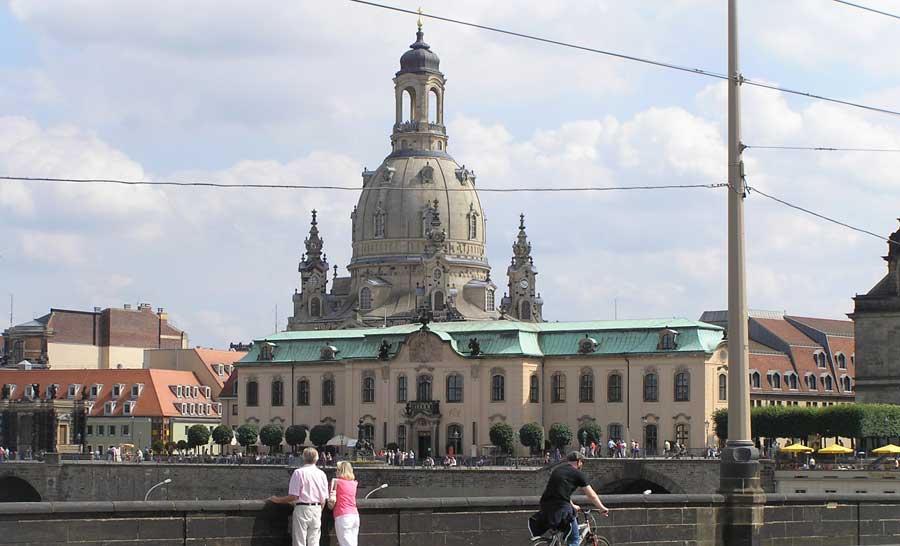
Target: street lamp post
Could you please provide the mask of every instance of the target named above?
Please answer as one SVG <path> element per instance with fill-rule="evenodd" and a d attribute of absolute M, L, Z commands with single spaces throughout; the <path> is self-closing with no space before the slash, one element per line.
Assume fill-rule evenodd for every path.
<path fill-rule="evenodd" d="M 172 479 L 168 478 L 163 481 L 158 483 L 150 488 L 145 495 L 144 500 L 144 501 L 148 501 L 150 495 L 152 491 L 161 486 L 167 485 L 171 483 Z"/>

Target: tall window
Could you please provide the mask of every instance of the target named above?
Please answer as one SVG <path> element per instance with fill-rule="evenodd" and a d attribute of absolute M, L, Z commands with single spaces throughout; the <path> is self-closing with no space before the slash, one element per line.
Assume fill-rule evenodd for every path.
<path fill-rule="evenodd" d="M 271 402 L 272 406 L 284 406 L 284 392 L 283 383 L 281 379 L 273 379 L 271 386 Z"/>
<path fill-rule="evenodd" d="M 329 377 L 323 380 L 322 385 L 322 405 L 335 405 L 335 383 L 334 379 Z"/>
<path fill-rule="evenodd" d="M 798 377 L 796 373 L 792 373 L 784 379 L 788 384 L 789 388 L 793 390 L 797 390 L 798 386 Z"/>
<path fill-rule="evenodd" d="M 657 453 L 658 437 L 658 430 L 656 424 L 646 424 L 644 431 L 644 449 L 646 455 L 654 455 Z"/>
<path fill-rule="evenodd" d="M 826 368 L 826 357 L 824 353 L 820 352 L 814 355 L 814 359 L 816 363 L 819 368 Z"/>
<path fill-rule="evenodd" d="M 780 389 L 781 387 L 781 375 L 777 372 L 776 372 L 772 374 L 771 379 L 771 384 L 774 389 Z"/>
<path fill-rule="evenodd" d="M 844 376 L 842 379 L 843 386 L 843 390 L 848 392 L 852 390 L 851 380 L 849 376 Z"/>
<path fill-rule="evenodd" d="M 608 376 L 608 402 L 622 402 L 622 375 L 615 373 Z"/>
<path fill-rule="evenodd" d="M 643 398 L 645 402 L 658 402 L 658 375 L 655 373 L 649 373 L 644 375 L 643 382 Z"/>
<path fill-rule="evenodd" d="M 385 233 L 386 213 L 381 209 L 380 204 L 374 215 L 374 238 L 385 238 Z"/>
<path fill-rule="evenodd" d="M 522 301 L 520 309 L 520 316 L 521 320 L 531 320 L 531 307 L 530 302 L 526 301 Z"/>
<path fill-rule="evenodd" d="M 811 375 L 807 376 L 807 381 L 809 389 L 812 390 L 817 391 L 818 389 L 817 383 L 817 379 L 815 375 Z"/>
<path fill-rule="evenodd" d="M 486 293 L 485 300 L 485 309 L 488 311 L 495 311 L 495 294 L 493 289 L 487 289 L 485 295 Z"/>
<path fill-rule="evenodd" d="M 727 376 L 724 374 L 719 374 L 718 379 L 718 397 L 719 401 L 727 401 Z"/>
<path fill-rule="evenodd" d="M 468 215 L 468 239 L 473 240 L 477 238 L 477 213 L 471 212 Z"/>
<path fill-rule="evenodd" d="M 760 388 L 760 380 L 761 376 L 760 376 L 759 372 L 755 371 L 753 372 L 752 372 L 750 377 L 751 387 L 754 388 Z"/>
<path fill-rule="evenodd" d="M 566 377 L 560 371 L 553 374 L 551 381 L 551 402 L 566 402 Z"/>
<path fill-rule="evenodd" d="M 408 399 L 408 393 L 407 376 L 403 375 L 398 376 L 397 391 L 397 402 L 406 402 Z"/>
<path fill-rule="evenodd" d="M 363 403 L 375 403 L 375 381 L 374 377 L 370 376 L 363 377 L 362 398 Z"/>
<path fill-rule="evenodd" d="M 445 307 L 445 303 L 444 292 L 437 290 L 433 292 L 432 296 L 433 310 L 438 311 L 443 311 Z"/>
<path fill-rule="evenodd" d="M 826 391 L 832 391 L 833 389 L 833 381 L 831 375 L 826 375 L 823 381 L 824 387 Z"/>
<path fill-rule="evenodd" d="M 618 440 L 622 439 L 622 424 L 610 424 L 608 427 L 608 433 L 609 439 Z"/>
<path fill-rule="evenodd" d="M 432 377 L 429 375 L 421 375 L 417 377 L 417 401 L 432 401 Z"/>
<path fill-rule="evenodd" d="M 361 436 L 360 440 L 367 441 L 374 444 L 375 428 L 373 424 L 367 423 L 362 426 L 361 432 Z"/>
<path fill-rule="evenodd" d="M 837 362 L 840 369 L 845 369 L 847 368 L 846 359 L 845 355 L 841 353 L 840 353 L 836 355 L 836 357 Z"/>
<path fill-rule="evenodd" d="M 370 310 L 372 307 L 372 296 L 371 291 L 369 287 L 364 287 L 360 290 L 359 299 L 359 306 L 361 310 Z"/>
<path fill-rule="evenodd" d="M 678 372 L 675 377 L 675 401 L 689 401 L 690 397 L 690 375 L 686 372 Z"/>
<path fill-rule="evenodd" d="M 594 378 L 593 373 L 585 371 L 580 375 L 579 386 L 579 402 L 594 402 Z"/>
<path fill-rule="evenodd" d="M 448 451 L 452 448 L 454 454 L 458 455 L 462 453 L 463 437 L 463 433 L 462 426 L 457 424 L 452 424 L 447 427 L 447 433 Z"/>
<path fill-rule="evenodd" d="M 491 401 L 495 402 L 505 401 L 505 377 L 499 373 L 492 376 L 491 387 Z"/>
<path fill-rule="evenodd" d="M 310 387 L 308 379 L 300 379 L 297 384 L 297 405 L 304 406 L 310 405 Z"/>
<path fill-rule="evenodd" d="M 677 424 L 675 428 L 675 441 L 685 447 L 689 447 L 689 426 L 686 424 Z"/>
<path fill-rule="evenodd" d="M 531 375 L 530 379 L 529 392 L 529 403 L 538 403 L 540 399 L 539 383 L 539 379 L 537 375 Z"/>
<path fill-rule="evenodd" d="M 405 425 L 399 425 L 397 431 L 397 443 L 400 450 L 405 450 L 407 442 L 407 430 Z"/>
<path fill-rule="evenodd" d="M 246 389 L 246 397 L 247 401 L 246 405 L 252 407 L 258 406 L 258 384 L 255 380 L 251 380 L 247 382 Z"/>
<path fill-rule="evenodd" d="M 310 300 L 310 317 L 321 317 L 321 302 L 319 298 L 315 297 Z"/>
<path fill-rule="evenodd" d="M 452 374 L 447 377 L 446 394 L 446 399 L 448 403 L 461 403 L 463 400 L 463 377 L 459 374 Z"/>

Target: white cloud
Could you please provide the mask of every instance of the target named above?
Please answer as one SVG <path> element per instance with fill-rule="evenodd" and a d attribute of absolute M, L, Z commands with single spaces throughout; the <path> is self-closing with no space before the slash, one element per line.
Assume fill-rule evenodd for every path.
<path fill-rule="evenodd" d="M 21 249 L 25 257 L 30 260 L 56 266 L 71 267 L 81 266 L 88 261 L 88 241 L 82 236 L 77 234 L 54 232 L 26 231 L 21 234 L 20 239 Z"/>

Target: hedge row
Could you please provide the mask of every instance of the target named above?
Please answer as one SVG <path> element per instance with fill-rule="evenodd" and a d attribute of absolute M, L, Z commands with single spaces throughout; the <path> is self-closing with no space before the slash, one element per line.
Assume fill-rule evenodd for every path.
<path fill-rule="evenodd" d="M 863 438 L 870 437 L 900 437 L 900 406 L 885 404 L 842 404 L 824 407 L 776 406 L 755 407 L 751 409 L 751 433 L 754 438 L 762 437 L 771 438 L 802 438 L 818 434 L 823 437 Z M 721 409 L 713 413 L 716 435 L 723 440 L 727 439 L 728 418 L 727 410 Z"/>

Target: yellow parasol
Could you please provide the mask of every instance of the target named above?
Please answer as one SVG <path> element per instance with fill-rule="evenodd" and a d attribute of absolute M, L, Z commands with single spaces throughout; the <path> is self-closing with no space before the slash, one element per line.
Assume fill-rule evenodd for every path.
<path fill-rule="evenodd" d="M 893 444 L 889 444 L 873 450 L 872 449 L 872 453 L 879 454 L 900 454 L 900 447 Z"/>
<path fill-rule="evenodd" d="M 854 453 L 852 449 L 837 444 L 833 444 L 829 446 L 818 450 L 818 454 L 831 454 L 835 455 L 842 454 L 849 454 Z"/>
<path fill-rule="evenodd" d="M 814 451 L 813 449 L 807 446 L 797 443 L 779 449 L 781 452 L 794 453 L 809 453 Z"/>

